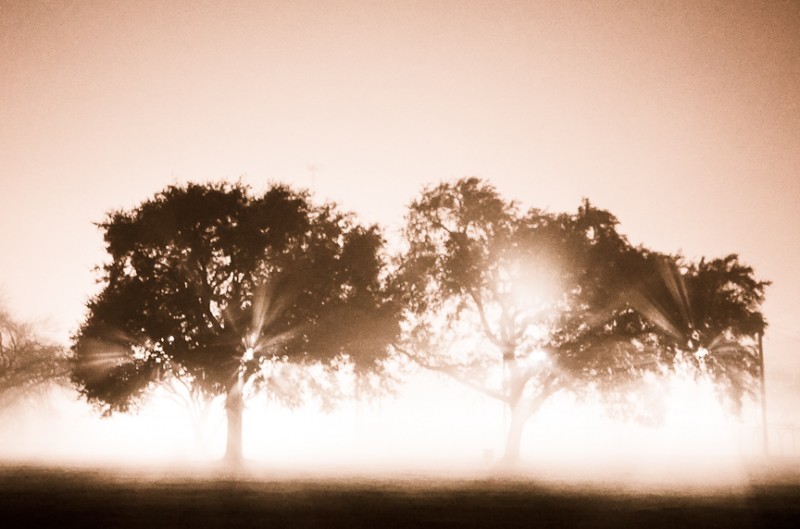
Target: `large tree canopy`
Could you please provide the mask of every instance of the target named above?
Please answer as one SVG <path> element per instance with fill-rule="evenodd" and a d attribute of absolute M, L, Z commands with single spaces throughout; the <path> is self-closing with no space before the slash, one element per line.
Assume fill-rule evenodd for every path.
<path fill-rule="evenodd" d="M 755 364 L 752 350 L 740 346 L 742 338 L 763 330 L 764 322 L 758 310 L 765 284 L 752 279 L 752 270 L 738 263 L 735 257 L 693 265 L 631 245 L 617 230 L 617 218 L 585 201 L 576 214 L 553 214 L 534 209 L 524 212 L 514 203 L 503 200 L 491 185 L 472 178 L 425 189 L 420 198 L 410 205 L 405 230 L 406 247 L 400 257 L 396 280 L 406 308 L 406 332 L 398 350 L 424 367 L 440 371 L 507 404 L 512 414 L 505 453 L 508 460 L 517 459 L 524 422 L 552 395 L 560 390 L 618 392 L 647 372 L 661 373 L 674 368 L 689 358 L 727 382 L 738 399 Z"/>
<path fill-rule="evenodd" d="M 213 184 L 171 186 L 131 211 L 113 211 L 102 224 L 109 258 L 103 269 L 103 290 L 88 304 L 89 314 L 74 340 L 74 378 L 85 397 L 109 411 L 124 411 L 141 398 L 149 385 L 171 375 L 183 378 L 210 396 L 225 394 L 228 419 L 228 460 L 241 460 L 242 391 L 246 382 L 250 381 L 294 399 L 301 386 L 281 382 L 287 363 L 337 365 L 347 361 L 359 374 L 379 371 L 386 354 L 386 345 L 397 333 L 396 313 L 383 288 L 383 240 L 376 227 L 363 227 L 330 204 L 314 207 L 306 194 L 278 185 L 255 197 L 244 185 Z"/>

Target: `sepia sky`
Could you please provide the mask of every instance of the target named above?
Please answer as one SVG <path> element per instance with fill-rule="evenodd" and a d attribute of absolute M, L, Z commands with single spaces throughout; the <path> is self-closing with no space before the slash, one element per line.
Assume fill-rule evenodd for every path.
<path fill-rule="evenodd" d="M 359 213 L 363 220 L 398 226 L 405 206 L 425 184 L 472 175 L 490 179 L 504 195 L 525 205 L 560 211 L 576 209 L 582 196 L 613 212 L 632 241 L 665 252 L 681 251 L 689 257 L 718 257 L 735 251 L 763 278 L 773 281 L 765 311 L 771 325 L 766 340 L 768 374 L 776 387 L 797 385 L 800 378 L 800 274 L 800 2 L 794 1 L 433 1 L 0 1 L 0 291 L 7 307 L 20 318 L 46 320 L 50 334 L 65 342 L 80 320 L 86 299 L 95 290 L 93 267 L 103 262 L 102 240 L 95 225 L 109 209 L 134 206 L 170 183 L 240 178 L 260 191 L 271 181 L 292 182 Z"/>

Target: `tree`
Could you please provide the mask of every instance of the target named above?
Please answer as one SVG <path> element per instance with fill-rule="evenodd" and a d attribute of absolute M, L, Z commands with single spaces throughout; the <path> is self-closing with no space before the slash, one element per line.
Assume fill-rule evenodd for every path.
<path fill-rule="evenodd" d="M 765 289 L 771 283 L 754 279 L 754 269 L 740 262 L 739 257 L 734 254 L 708 261 L 702 259 L 697 263 L 686 262 L 683 257 L 651 254 L 648 263 L 650 271 L 647 279 L 625 293 L 625 302 L 649 323 L 639 343 L 647 343 L 653 359 L 661 365 L 689 368 L 696 376 L 705 376 L 715 384 L 722 400 L 738 413 L 745 397 L 753 394 L 760 370 L 756 338 L 766 329 L 766 322 L 759 308 L 765 299 Z"/>
<path fill-rule="evenodd" d="M 382 254 L 383 240 L 377 228 L 358 225 L 351 215 L 339 213 L 333 205 L 312 206 L 307 195 L 276 184 L 256 197 L 242 184 L 189 184 L 183 187 L 171 186 L 129 211 L 112 211 L 101 224 L 109 257 L 103 268 L 102 291 L 88 303 L 88 316 L 73 340 L 73 378 L 84 396 L 107 412 L 126 411 L 141 400 L 150 385 L 175 376 L 208 397 L 224 395 L 228 428 L 225 460 L 236 465 L 242 461 L 242 421 L 245 393 L 249 386 L 272 391 L 278 398 L 297 399 L 301 385 L 275 383 L 287 364 L 322 364 L 333 370 L 347 361 L 359 373 L 380 372 L 387 344 L 397 332 L 396 312 L 381 283 L 384 265 Z"/>
<path fill-rule="evenodd" d="M 0 407 L 5 406 L 15 400 L 40 389 L 49 383 L 62 381 L 66 375 L 66 357 L 62 347 L 48 343 L 37 336 L 30 324 L 17 322 L 4 310 L 0 310 Z"/>
<path fill-rule="evenodd" d="M 492 186 L 473 177 L 425 189 L 421 197 L 410 205 L 404 234 L 407 245 L 399 259 L 395 285 L 403 294 L 406 317 L 404 338 L 396 349 L 421 366 L 445 374 L 506 404 L 511 414 L 504 460 L 511 464 L 518 458 L 524 423 L 554 394 L 565 389 L 579 394 L 594 391 L 617 395 L 646 373 L 674 369 L 680 358 L 669 330 L 651 309 L 648 313 L 642 301 L 672 290 L 663 266 L 678 261 L 632 245 L 616 231 L 617 218 L 585 201 L 575 214 L 553 214 L 534 209 L 522 213 L 515 203 L 503 200 Z M 730 334 L 731 340 L 759 328 L 760 283 L 752 281 L 752 270 L 735 268 L 727 271 L 739 276 L 742 291 L 724 298 L 730 276 L 720 275 L 712 282 L 702 265 L 687 268 L 687 279 L 698 283 L 696 303 L 707 308 L 708 336 Z M 715 356 L 719 373 L 734 381 L 735 364 L 746 365 L 742 351 L 729 357 Z M 691 335 L 698 326 L 680 328 Z"/>

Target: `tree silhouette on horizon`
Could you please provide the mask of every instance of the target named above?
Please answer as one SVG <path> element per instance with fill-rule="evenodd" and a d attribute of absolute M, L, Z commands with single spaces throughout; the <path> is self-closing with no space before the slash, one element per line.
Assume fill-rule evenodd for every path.
<path fill-rule="evenodd" d="M 334 370 L 348 364 L 359 374 L 378 373 L 387 354 L 386 346 L 398 332 L 396 311 L 382 284 L 384 240 L 377 228 L 358 225 L 352 215 L 339 212 L 333 204 L 312 205 L 306 192 L 298 192 L 281 185 L 273 185 L 263 194 L 254 196 L 246 185 L 221 183 L 170 186 L 130 211 L 112 211 L 101 224 L 109 258 L 102 268 L 102 291 L 88 303 L 88 315 L 73 340 L 73 379 L 82 394 L 106 413 L 124 412 L 145 397 L 147 388 L 169 377 L 179 377 L 210 397 L 224 394 L 228 433 L 225 460 L 235 465 L 242 462 L 242 420 L 246 387 L 253 385 L 277 397 L 297 401 L 310 386 L 291 379 L 289 366 L 319 364 Z"/>
<path fill-rule="evenodd" d="M 585 199 L 575 214 L 556 214 L 534 209 L 522 212 L 517 203 L 503 199 L 492 185 L 475 177 L 424 188 L 419 198 L 410 204 L 404 229 L 405 247 L 398 259 L 395 286 L 402 293 L 406 316 L 403 337 L 396 350 L 422 367 L 442 373 L 505 404 L 511 415 L 503 461 L 511 464 L 518 460 L 524 425 L 553 395 L 564 390 L 577 394 L 600 393 L 612 404 L 647 373 L 663 374 L 689 363 L 699 372 L 710 373 L 735 403 L 751 390 L 757 373 L 756 351 L 746 341 L 766 326 L 759 309 L 767 283 L 754 280 L 752 269 L 740 264 L 736 255 L 695 265 L 633 245 L 617 231 L 618 221 L 610 212 L 594 207 Z M 675 320 L 675 315 L 684 313 L 685 320 Z"/>
<path fill-rule="evenodd" d="M 68 363 L 64 348 L 39 337 L 31 324 L 18 321 L 4 309 L 0 307 L 0 409 L 19 399 L 39 390 L 47 384 L 67 382 L 68 374 Z"/>

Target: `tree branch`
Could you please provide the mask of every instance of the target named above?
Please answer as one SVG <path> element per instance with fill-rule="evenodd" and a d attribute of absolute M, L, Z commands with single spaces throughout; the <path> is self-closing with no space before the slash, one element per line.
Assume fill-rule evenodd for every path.
<path fill-rule="evenodd" d="M 491 342 L 502 349 L 505 345 L 496 335 L 491 328 L 485 313 L 485 309 L 479 295 L 471 288 L 468 293 L 476 305 L 483 330 Z"/>
<path fill-rule="evenodd" d="M 217 330 L 222 330 L 222 326 L 221 324 L 211 310 L 212 286 L 209 284 L 207 267 L 202 261 L 198 260 L 197 263 L 200 270 L 199 276 L 200 278 L 200 296 L 203 307 L 203 312 L 210 320 Z"/>
<path fill-rule="evenodd" d="M 421 367 L 428 370 L 444 374 L 468 387 L 494 399 L 507 403 L 509 402 L 509 398 L 504 394 L 486 387 L 470 379 L 458 371 L 458 369 L 454 366 L 432 364 L 396 345 L 392 346 L 400 353 Z"/>
<path fill-rule="evenodd" d="M 550 373 L 546 378 L 541 389 L 537 395 L 530 400 L 524 402 L 522 411 L 524 419 L 526 420 L 538 411 L 541 406 L 546 402 L 548 398 L 564 387 L 563 383 L 559 381 L 557 376 L 553 373 Z"/>

